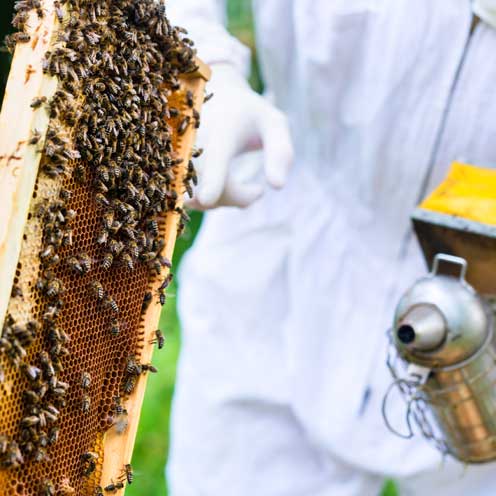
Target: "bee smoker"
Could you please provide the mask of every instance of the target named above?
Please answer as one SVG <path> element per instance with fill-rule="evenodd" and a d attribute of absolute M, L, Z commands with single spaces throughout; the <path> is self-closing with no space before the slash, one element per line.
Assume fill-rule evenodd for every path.
<path fill-rule="evenodd" d="M 427 276 L 420 279 L 403 295 L 395 311 L 393 328 L 390 334 L 391 348 L 387 363 L 395 379 L 384 399 L 383 412 L 388 427 L 394 431 L 387 418 L 387 402 L 389 394 L 395 386 L 399 388 L 407 402 L 407 421 L 409 432 L 400 436 L 413 437 L 413 422 L 425 437 L 432 441 L 444 454 L 449 454 L 466 463 L 481 463 L 496 459 L 496 358 L 494 338 L 493 316 L 488 301 L 479 295 L 465 280 L 467 265 L 466 259 L 438 253 L 434 258 L 432 270 Z"/>

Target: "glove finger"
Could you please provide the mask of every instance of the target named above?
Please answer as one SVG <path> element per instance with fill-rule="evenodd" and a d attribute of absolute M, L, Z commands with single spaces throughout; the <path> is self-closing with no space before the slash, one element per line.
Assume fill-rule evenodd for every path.
<path fill-rule="evenodd" d="M 264 150 L 265 166 L 265 172 L 268 183 L 273 187 L 278 189 L 282 188 L 285 184 L 294 159 L 294 152 L 288 122 L 286 117 L 283 113 L 276 109 L 269 110 L 265 107 L 263 112 L 258 121 L 258 125 L 262 138 Z"/>
<path fill-rule="evenodd" d="M 220 199 L 220 205 L 225 206 L 244 208 L 248 207 L 262 196 L 264 192 L 263 186 L 259 184 L 243 184 L 228 180 L 225 190 Z"/>
<path fill-rule="evenodd" d="M 199 187 L 196 194 L 197 201 L 205 208 L 212 208 L 218 201 L 224 189 L 228 171 L 229 163 L 235 154 L 234 137 L 227 136 L 221 137 L 217 136 L 209 139 L 205 146 L 205 152 L 201 159 L 198 169 L 200 178 Z"/>

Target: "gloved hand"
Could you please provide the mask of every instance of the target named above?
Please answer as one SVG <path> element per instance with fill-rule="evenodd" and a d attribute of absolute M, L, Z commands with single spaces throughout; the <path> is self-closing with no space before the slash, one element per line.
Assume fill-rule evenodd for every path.
<path fill-rule="evenodd" d="M 214 98 L 203 107 L 202 122 L 198 137 L 198 145 L 205 149 L 204 153 L 195 163 L 200 180 L 193 199 L 188 202 L 188 206 L 202 210 L 223 206 L 247 207 L 263 194 L 266 184 L 274 188 L 282 188 L 285 184 L 293 159 L 293 150 L 287 120 L 284 114 L 275 108 L 265 99 L 252 90 L 240 74 L 230 64 L 219 64 L 212 67 L 213 71 L 212 79 L 209 85 L 209 91 L 214 91 Z M 254 163 L 257 170 L 239 171 L 248 161 L 236 159 L 248 152 L 263 149 L 263 160 L 256 161 L 250 160 L 251 167 Z M 247 182 L 241 177 L 254 176 L 263 171 L 266 180 L 260 180 L 260 173 L 257 182 Z"/>
<path fill-rule="evenodd" d="M 484 21 L 492 27 L 496 29 L 496 0 L 475 0 L 472 5 L 473 7 L 473 11 L 480 19 Z"/>

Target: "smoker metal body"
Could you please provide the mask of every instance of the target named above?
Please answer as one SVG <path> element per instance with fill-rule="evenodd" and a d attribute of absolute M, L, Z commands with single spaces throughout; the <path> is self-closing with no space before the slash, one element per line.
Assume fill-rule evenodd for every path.
<path fill-rule="evenodd" d="M 387 416 L 388 391 L 384 401 L 383 412 L 388 426 L 398 434 L 407 437 L 413 436 L 414 426 L 441 451 L 467 463 L 480 463 L 496 460 L 496 340 L 494 326 L 496 290 L 496 171 L 454 162 L 446 179 L 412 214 L 414 228 L 427 263 L 431 270 L 429 275 L 418 280 L 402 297 L 395 311 L 388 364 L 394 378 L 390 391 L 398 387 L 406 398 L 408 434 L 399 433 L 389 423 Z"/>
<path fill-rule="evenodd" d="M 399 302 L 394 319 L 393 342 L 401 361 L 409 365 L 405 376 L 400 380 L 397 369 L 393 369 L 399 383 L 409 397 L 409 411 L 427 437 L 433 439 L 442 451 L 466 462 L 475 463 L 496 459 L 496 357 L 494 345 L 494 326 L 492 313 L 488 305 L 465 280 L 466 263 L 464 259 L 447 255 L 436 255 L 432 273 L 415 283 Z M 453 275 L 453 269 L 459 270 L 459 275 Z M 448 269 L 448 273 L 443 273 L 441 267 Z"/>

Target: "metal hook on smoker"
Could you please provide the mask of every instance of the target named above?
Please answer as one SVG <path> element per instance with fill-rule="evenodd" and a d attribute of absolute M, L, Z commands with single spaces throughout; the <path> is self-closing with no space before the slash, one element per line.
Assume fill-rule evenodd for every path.
<path fill-rule="evenodd" d="M 415 386 L 415 383 L 406 381 L 405 379 L 398 378 L 393 381 L 388 388 L 384 396 L 382 403 L 381 412 L 386 426 L 390 432 L 404 439 L 411 439 L 414 435 L 414 433 L 411 422 L 412 406 L 416 399 L 410 394 L 407 403 L 406 417 L 405 418 L 408 430 L 408 434 L 401 433 L 393 427 L 389 420 L 387 413 L 387 402 L 391 393 L 395 387 L 398 387 L 402 394 L 407 394 L 402 390 L 402 386 L 405 386 L 410 389 Z"/>

